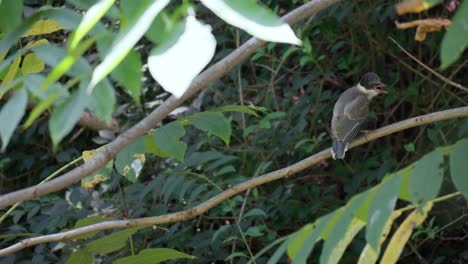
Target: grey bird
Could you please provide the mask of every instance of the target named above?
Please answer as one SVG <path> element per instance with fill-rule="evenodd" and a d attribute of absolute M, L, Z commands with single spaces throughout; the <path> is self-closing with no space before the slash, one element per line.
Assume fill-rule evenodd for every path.
<path fill-rule="evenodd" d="M 370 101 L 378 95 L 387 93 L 384 89 L 385 85 L 381 81 L 377 74 L 370 72 L 362 76 L 358 84 L 348 89 L 342 94 L 334 105 L 333 116 L 331 124 L 331 131 L 333 143 L 331 151 L 333 159 L 343 159 L 349 143 L 357 136 L 368 116 Z"/>

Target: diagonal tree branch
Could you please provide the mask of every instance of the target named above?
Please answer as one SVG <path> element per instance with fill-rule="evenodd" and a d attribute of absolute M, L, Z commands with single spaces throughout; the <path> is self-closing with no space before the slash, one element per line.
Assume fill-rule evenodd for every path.
<path fill-rule="evenodd" d="M 55 234 L 41 236 L 25 239 L 9 247 L 0 250 L 0 256 L 4 256 L 28 247 L 49 242 L 56 242 L 69 240 L 88 233 L 105 230 L 130 227 L 156 225 L 182 221 L 194 218 L 206 212 L 229 198 L 247 190 L 276 180 L 290 176 L 307 168 L 321 161 L 331 157 L 330 149 L 328 148 L 290 166 L 256 177 L 234 186 L 218 194 L 206 201 L 192 208 L 187 209 L 183 211 L 158 216 L 124 220 L 109 221 L 91 225 Z M 439 121 L 461 117 L 468 117 L 468 107 L 460 107 L 415 117 L 386 126 L 368 133 L 352 142 L 349 148 L 353 148 L 368 142 L 393 133 L 414 127 L 432 123 Z"/>
<path fill-rule="evenodd" d="M 252 38 L 224 58 L 213 65 L 203 72 L 194 80 L 189 88 L 181 98 L 176 98 L 172 96 L 150 114 L 118 137 L 103 150 L 98 153 L 88 162 L 74 169 L 51 181 L 43 184 L 34 186 L 13 192 L 0 196 L 0 208 L 4 208 L 12 205 L 16 203 L 37 198 L 53 192 L 61 190 L 75 183 L 99 169 L 112 159 L 125 147 L 146 133 L 153 128 L 169 114 L 173 110 L 196 93 L 207 86 L 211 82 L 220 78 L 258 49 L 264 45 L 266 42 L 255 38 Z M 285 15 L 282 19 L 291 25 L 293 25 L 306 18 L 340 1 L 338 0 L 313 0 L 299 7 Z"/>

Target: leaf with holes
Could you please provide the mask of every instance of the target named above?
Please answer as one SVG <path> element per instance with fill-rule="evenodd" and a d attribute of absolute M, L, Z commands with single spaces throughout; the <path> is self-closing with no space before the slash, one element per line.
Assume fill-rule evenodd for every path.
<path fill-rule="evenodd" d="M 136 182 L 142 171 L 145 161 L 145 154 L 146 148 L 144 139 L 140 138 L 119 152 L 115 160 L 115 166 L 118 172 L 132 182 Z"/>

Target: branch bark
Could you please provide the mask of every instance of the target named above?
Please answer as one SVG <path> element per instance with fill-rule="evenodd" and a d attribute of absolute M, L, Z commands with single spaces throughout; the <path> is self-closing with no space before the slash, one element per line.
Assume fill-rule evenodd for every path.
<path fill-rule="evenodd" d="M 176 98 L 172 96 L 150 114 L 118 137 L 103 150 L 98 153 L 88 162 L 76 168 L 49 182 L 13 192 L 0 196 L 0 209 L 14 204 L 18 202 L 35 199 L 53 192 L 61 190 L 79 181 L 86 176 L 91 174 L 103 166 L 110 160 L 114 158 L 122 149 L 146 133 L 153 128 L 169 114 L 173 110 L 196 93 L 207 86 L 211 82 L 220 78 L 266 43 L 256 38 L 252 38 L 224 58 L 207 69 L 194 79 L 190 87 L 181 98 Z M 313 0 L 295 9 L 281 18 L 291 25 L 292 25 L 340 1 L 338 0 Z"/>
<path fill-rule="evenodd" d="M 118 228 L 155 225 L 182 221 L 194 218 L 206 212 L 227 199 L 247 190 L 282 178 L 288 177 L 309 167 L 331 157 L 330 147 L 305 159 L 289 166 L 251 179 L 230 188 L 220 193 L 206 201 L 194 207 L 183 211 L 157 216 L 126 220 L 109 221 L 91 225 L 55 234 L 41 236 L 25 239 L 11 246 L 0 250 L 0 256 L 4 256 L 28 247 L 44 243 L 64 241 L 72 239 L 87 233 Z M 352 142 L 349 148 L 353 148 L 381 137 L 407 129 L 439 121 L 461 117 L 468 117 L 468 107 L 460 107 L 415 117 L 386 126 L 368 133 Z"/>

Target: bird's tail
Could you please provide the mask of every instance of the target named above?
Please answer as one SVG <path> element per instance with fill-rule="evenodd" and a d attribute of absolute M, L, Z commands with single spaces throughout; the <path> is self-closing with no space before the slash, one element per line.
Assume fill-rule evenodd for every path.
<path fill-rule="evenodd" d="M 333 159 L 342 159 L 345 157 L 345 153 L 347 150 L 347 146 L 348 144 L 343 142 L 342 140 L 336 139 L 334 138 L 332 143 L 332 147 L 331 151 Z"/>

